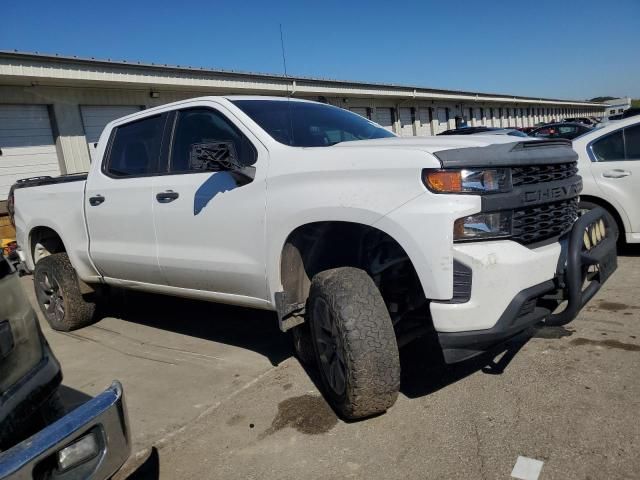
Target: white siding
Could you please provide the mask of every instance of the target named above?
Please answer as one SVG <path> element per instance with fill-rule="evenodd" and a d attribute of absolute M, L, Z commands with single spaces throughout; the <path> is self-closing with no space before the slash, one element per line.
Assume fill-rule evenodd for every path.
<path fill-rule="evenodd" d="M 47 107 L 43 105 L 0 105 L 0 149 L 3 153 L 0 157 L 0 201 L 6 200 L 10 187 L 16 180 L 29 177 L 50 175 L 54 176 L 60 174 L 60 168 L 53 136 Z"/>
<path fill-rule="evenodd" d="M 87 140 L 89 152 L 92 159 L 95 151 L 94 145 L 98 142 L 100 135 L 107 124 L 113 120 L 140 111 L 140 106 L 117 106 L 83 105 L 80 108 L 85 134 Z"/>

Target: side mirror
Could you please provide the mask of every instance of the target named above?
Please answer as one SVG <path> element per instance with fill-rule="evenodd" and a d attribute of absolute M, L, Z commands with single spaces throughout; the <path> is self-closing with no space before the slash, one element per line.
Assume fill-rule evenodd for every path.
<path fill-rule="evenodd" d="M 189 166 L 189 170 L 214 171 L 234 171 L 242 169 L 235 146 L 232 142 L 224 141 L 216 141 L 218 142 L 197 143 L 191 145 L 190 153 Z"/>

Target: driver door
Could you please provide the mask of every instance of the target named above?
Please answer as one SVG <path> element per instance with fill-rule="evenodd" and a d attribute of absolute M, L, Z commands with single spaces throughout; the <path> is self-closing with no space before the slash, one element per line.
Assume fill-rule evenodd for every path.
<path fill-rule="evenodd" d="M 169 152 L 168 172 L 153 179 L 152 192 L 153 214 L 157 239 L 158 261 L 166 282 L 170 286 L 203 291 L 234 294 L 263 299 L 267 298 L 265 266 L 265 239 L 264 226 L 265 218 L 267 151 L 243 126 L 232 121 L 232 115 L 221 107 L 215 108 L 208 106 L 185 109 L 177 112 Z M 199 156 L 203 146 L 228 144 L 244 167 L 241 173 L 212 162 L 203 162 Z"/>

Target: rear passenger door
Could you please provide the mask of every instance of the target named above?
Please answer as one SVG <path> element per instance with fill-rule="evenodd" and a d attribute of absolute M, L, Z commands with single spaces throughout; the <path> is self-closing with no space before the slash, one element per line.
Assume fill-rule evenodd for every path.
<path fill-rule="evenodd" d="M 101 274 L 110 278 L 157 284 L 163 283 L 157 259 L 155 234 L 153 220 L 152 179 L 160 170 L 163 133 L 167 122 L 168 114 L 159 114 L 117 126 L 112 132 L 102 165 L 95 165 L 88 177 L 85 196 L 85 209 L 90 240 L 90 256 Z"/>
<path fill-rule="evenodd" d="M 262 299 L 267 299 L 265 264 L 265 235 L 264 231 L 266 188 L 267 152 L 260 142 L 222 106 L 211 104 L 177 111 L 174 119 L 172 140 L 169 149 L 168 171 L 164 175 L 154 178 L 152 195 L 159 263 L 169 285 L 187 289 L 238 295 Z M 225 163 L 225 159 L 242 165 L 241 169 L 225 169 L 214 157 Z"/>
<path fill-rule="evenodd" d="M 631 225 L 631 232 L 640 234 L 640 123 L 613 132 L 602 137 L 592 143 L 588 149 L 593 162 L 591 166 L 594 177 L 600 189 L 604 191 L 606 198 L 614 198 L 623 208 Z"/>

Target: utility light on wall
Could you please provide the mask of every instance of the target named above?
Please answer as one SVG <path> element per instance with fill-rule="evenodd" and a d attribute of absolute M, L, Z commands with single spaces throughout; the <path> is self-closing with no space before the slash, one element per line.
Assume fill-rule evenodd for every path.
<path fill-rule="evenodd" d="M 150 97 L 153 98 L 159 98 L 160 95 L 159 92 L 155 91 L 151 91 L 150 93 Z"/>

